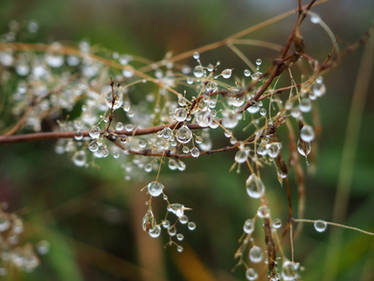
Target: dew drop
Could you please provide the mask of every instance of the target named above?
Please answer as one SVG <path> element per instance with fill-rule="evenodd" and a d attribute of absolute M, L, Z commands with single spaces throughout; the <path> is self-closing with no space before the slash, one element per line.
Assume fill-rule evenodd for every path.
<path fill-rule="evenodd" d="M 245 77 L 250 77 L 251 75 L 251 71 L 249 69 L 245 69 L 244 72 L 243 71 Z"/>
<path fill-rule="evenodd" d="M 309 125 L 304 125 L 301 130 L 300 132 L 300 136 L 302 140 L 306 142 L 310 142 L 314 140 L 315 136 L 315 134 L 313 128 Z"/>
<path fill-rule="evenodd" d="M 100 135 L 100 128 L 96 126 L 93 126 L 89 131 L 89 136 L 93 139 L 98 139 Z"/>
<path fill-rule="evenodd" d="M 228 79 L 231 77 L 232 73 L 232 69 L 227 69 L 223 70 L 221 74 L 223 78 Z"/>
<path fill-rule="evenodd" d="M 72 158 L 75 165 L 81 167 L 85 165 L 86 163 L 86 155 L 84 151 L 78 151 L 74 153 L 73 158 Z"/>
<path fill-rule="evenodd" d="M 327 223 L 325 221 L 321 220 L 316 220 L 314 223 L 314 227 L 317 232 L 324 232 L 327 228 Z"/>
<path fill-rule="evenodd" d="M 163 192 L 164 186 L 164 185 L 157 181 L 153 181 L 149 183 L 148 184 L 147 186 L 148 192 L 152 197 L 157 197 Z"/>
<path fill-rule="evenodd" d="M 246 181 L 246 186 L 247 194 L 252 198 L 258 199 L 258 198 L 262 197 L 265 191 L 265 187 L 261 179 L 254 174 L 251 174 Z"/>
<path fill-rule="evenodd" d="M 185 144 L 189 142 L 192 138 L 192 133 L 190 129 L 185 125 L 182 126 L 182 127 L 178 129 L 176 133 L 176 137 L 178 141 L 179 142 Z"/>
<path fill-rule="evenodd" d="M 194 76 L 197 78 L 202 78 L 204 75 L 204 68 L 200 65 L 198 65 L 194 67 L 193 72 Z"/>
<path fill-rule="evenodd" d="M 256 263 L 260 263 L 263 258 L 262 250 L 261 248 L 257 246 L 253 246 L 249 251 L 249 258 L 251 262 Z"/>
<path fill-rule="evenodd" d="M 238 150 L 235 155 L 235 162 L 239 163 L 240 164 L 246 162 L 247 158 L 248 158 L 248 154 L 247 150 Z"/>
<path fill-rule="evenodd" d="M 192 231 L 196 229 L 196 223 L 191 221 L 189 221 L 187 226 L 190 231 Z"/>
<path fill-rule="evenodd" d="M 251 234 L 254 231 L 255 227 L 255 223 L 253 219 L 247 219 L 244 223 L 243 227 L 243 231 L 247 234 Z"/>
<path fill-rule="evenodd" d="M 160 225 L 156 225 L 151 229 L 150 228 L 149 233 L 150 237 L 155 238 L 159 237 L 161 233 L 161 229 Z"/>

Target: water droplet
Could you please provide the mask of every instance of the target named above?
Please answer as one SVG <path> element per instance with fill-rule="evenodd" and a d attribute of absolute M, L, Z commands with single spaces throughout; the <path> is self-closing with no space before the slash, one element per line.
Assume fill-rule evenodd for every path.
<path fill-rule="evenodd" d="M 49 242 L 45 240 L 42 240 L 37 243 L 36 248 L 38 252 L 40 255 L 44 255 L 48 253 L 50 246 Z"/>
<path fill-rule="evenodd" d="M 317 24 L 320 23 L 320 19 L 321 20 L 319 16 L 316 14 L 312 14 L 310 19 L 313 24 Z"/>
<path fill-rule="evenodd" d="M 254 102 L 252 105 L 247 108 L 247 111 L 252 114 L 253 114 L 257 113 L 260 109 L 260 107 L 258 103 Z"/>
<path fill-rule="evenodd" d="M 117 122 L 115 128 L 116 131 L 122 131 L 124 128 L 124 126 L 122 122 Z"/>
<path fill-rule="evenodd" d="M 247 150 L 240 150 L 236 152 L 235 157 L 235 161 L 240 164 L 246 162 L 247 158 L 248 158 L 248 154 Z"/>
<path fill-rule="evenodd" d="M 261 205 L 258 209 L 257 211 L 257 215 L 261 218 L 266 218 L 270 217 L 270 212 L 269 208 L 265 205 Z"/>
<path fill-rule="evenodd" d="M 173 204 L 169 204 L 167 208 L 168 211 L 174 214 L 179 218 L 184 215 L 184 210 L 186 210 L 186 209 L 183 204 L 177 203 L 171 203 Z"/>
<path fill-rule="evenodd" d="M 86 155 L 84 151 L 77 151 L 73 156 L 73 161 L 75 165 L 80 167 L 85 165 L 86 163 Z"/>
<path fill-rule="evenodd" d="M 168 232 L 169 236 L 173 237 L 174 236 L 176 235 L 176 229 L 175 225 L 171 225 L 170 227 L 169 225 Z"/>
<path fill-rule="evenodd" d="M 192 231 L 196 229 L 196 223 L 191 221 L 187 223 L 189 224 L 187 225 L 188 229 Z"/>
<path fill-rule="evenodd" d="M 278 154 L 279 155 L 281 148 L 281 143 L 279 142 L 274 142 L 266 145 L 267 153 L 271 158 L 277 158 Z"/>
<path fill-rule="evenodd" d="M 232 73 L 232 69 L 227 69 L 223 70 L 221 74 L 223 78 L 228 79 L 231 77 Z"/>
<path fill-rule="evenodd" d="M 185 144 L 189 142 L 192 138 L 192 133 L 190 129 L 185 125 L 184 125 L 176 131 L 176 137 L 178 141 L 179 142 Z"/>
<path fill-rule="evenodd" d="M 196 78 L 202 78 L 204 75 L 204 69 L 201 65 L 197 65 L 193 70 L 193 73 Z"/>
<path fill-rule="evenodd" d="M 182 215 L 184 216 L 179 217 L 179 222 L 182 224 L 186 224 L 188 221 L 188 217 L 186 215 Z"/>
<path fill-rule="evenodd" d="M 183 247 L 179 245 L 177 246 L 177 250 L 179 253 L 183 252 Z"/>
<path fill-rule="evenodd" d="M 246 181 L 246 188 L 248 195 L 252 198 L 258 199 L 258 198 L 262 197 L 265 191 L 265 187 L 261 179 L 254 174 L 251 174 Z"/>
<path fill-rule="evenodd" d="M 148 183 L 147 187 L 148 191 L 149 194 L 154 197 L 158 197 L 163 191 L 164 187 L 164 185 L 157 181 L 153 181 L 149 183 Z"/>
<path fill-rule="evenodd" d="M 201 55 L 197 52 L 195 52 L 193 53 L 193 57 L 195 60 L 199 60 L 200 56 Z"/>
<path fill-rule="evenodd" d="M 93 126 L 89 131 L 89 135 L 92 139 L 96 139 L 100 137 L 100 132 L 101 132 L 99 127 L 97 126 Z"/>
<path fill-rule="evenodd" d="M 162 221 L 162 224 L 163 228 L 167 229 L 167 227 L 168 229 L 170 225 L 170 221 L 166 219 Z"/>
<path fill-rule="evenodd" d="M 244 72 L 243 71 L 245 77 L 250 77 L 251 73 L 252 72 L 248 69 L 245 69 Z"/>
<path fill-rule="evenodd" d="M 185 121 L 187 117 L 187 110 L 184 108 L 177 108 L 175 111 L 175 117 L 176 121 L 181 122 Z"/>
<path fill-rule="evenodd" d="M 150 237 L 155 238 L 159 237 L 161 233 L 161 229 L 160 225 L 156 225 L 151 229 L 150 228 L 149 233 Z"/>
<path fill-rule="evenodd" d="M 299 104 L 299 108 L 301 112 L 310 112 L 310 111 L 312 108 L 312 103 L 310 99 L 308 98 L 304 98 L 302 99 L 301 99 Z"/>
<path fill-rule="evenodd" d="M 197 147 L 193 147 L 191 150 L 191 153 L 192 157 L 197 158 L 199 157 L 200 153 L 199 149 Z"/>
<path fill-rule="evenodd" d="M 243 231 L 247 234 L 251 234 L 254 231 L 255 227 L 255 223 L 253 219 L 247 219 L 244 223 L 243 227 Z"/>
<path fill-rule="evenodd" d="M 311 151 L 311 143 L 309 142 L 301 141 L 303 140 L 298 140 L 297 145 L 297 149 L 300 154 L 301 155 L 305 157 L 307 157 Z"/>
<path fill-rule="evenodd" d="M 182 233 L 178 233 L 176 236 L 178 241 L 182 241 L 184 239 L 184 235 Z"/>
<path fill-rule="evenodd" d="M 246 271 L 246 279 L 251 281 L 253 280 L 257 280 L 258 278 L 258 273 L 254 270 L 256 269 L 250 268 L 249 267 Z"/>
<path fill-rule="evenodd" d="M 304 125 L 301 130 L 300 132 L 300 136 L 302 140 L 306 142 L 310 142 L 314 140 L 315 136 L 315 134 L 313 128 L 309 125 Z"/>
<path fill-rule="evenodd" d="M 327 228 L 327 223 L 325 221 L 321 220 L 316 220 L 314 223 L 314 227 L 317 232 L 324 232 Z"/>
<path fill-rule="evenodd" d="M 275 229 L 279 229 L 282 225 L 281 220 L 279 218 L 275 218 L 272 223 L 272 227 Z"/>
<path fill-rule="evenodd" d="M 312 90 L 314 94 L 318 97 L 319 97 L 323 96 L 326 92 L 326 88 L 324 84 L 323 83 L 323 82 L 319 83 L 315 83 L 313 86 Z"/>
<path fill-rule="evenodd" d="M 282 266 L 282 271 L 281 275 L 282 275 L 284 281 L 294 281 L 297 277 L 297 272 L 298 266 L 294 263 L 290 261 L 285 261 Z"/>
<path fill-rule="evenodd" d="M 263 257 L 262 250 L 261 248 L 257 246 L 253 246 L 249 251 L 249 257 L 250 261 L 254 263 L 260 263 Z"/>
<path fill-rule="evenodd" d="M 262 64 L 262 59 L 258 58 L 257 60 L 256 58 L 256 65 L 259 66 Z"/>

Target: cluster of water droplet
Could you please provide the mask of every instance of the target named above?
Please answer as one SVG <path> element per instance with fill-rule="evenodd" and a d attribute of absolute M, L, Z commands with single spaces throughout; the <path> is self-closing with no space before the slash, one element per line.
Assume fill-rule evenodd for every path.
<path fill-rule="evenodd" d="M 2 203 L 0 211 L 0 276 L 3 276 L 7 274 L 9 266 L 13 266 L 27 272 L 33 271 L 39 264 L 39 259 L 36 252 L 40 255 L 44 255 L 48 252 L 49 246 L 47 241 L 40 241 L 34 248 L 30 243 L 26 243 L 20 238 L 24 231 L 24 226 L 22 221 L 18 216 L 13 213 L 6 212 L 5 210 L 7 206 L 6 203 Z"/>
<path fill-rule="evenodd" d="M 142 223 L 142 227 L 144 231 L 148 233 L 151 238 L 158 238 L 161 234 L 163 228 L 169 237 L 168 245 L 170 246 L 175 245 L 178 252 L 183 252 L 183 246 L 179 244 L 184 240 L 184 235 L 178 231 L 178 224 L 187 225 L 188 230 L 192 231 L 196 229 L 196 222 L 190 221 L 185 211 L 192 210 L 180 203 L 171 203 L 168 198 L 164 191 L 165 186 L 158 181 L 152 181 L 147 184 L 146 188 L 147 192 L 150 196 L 149 200 L 147 202 L 147 209 L 146 213 L 143 218 Z M 157 220 L 152 209 L 152 200 L 162 195 L 162 198 L 166 204 L 166 210 L 165 215 L 163 219 L 158 221 Z"/>

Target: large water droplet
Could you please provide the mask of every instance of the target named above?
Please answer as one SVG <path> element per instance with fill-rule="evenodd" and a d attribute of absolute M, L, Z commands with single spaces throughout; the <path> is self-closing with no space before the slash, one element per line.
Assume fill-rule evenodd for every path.
<path fill-rule="evenodd" d="M 252 198 L 258 199 L 258 198 L 262 197 L 265 191 L 265 187 L 261 179 L 254 174 L 251 174 L 248 178 L 246 182 L 246 188 L 248 195 Z"/>
<path fill-rule="evenodd" d="M 193 73 L 196 78 L 202 78 L 204 75 L 204 69 L 201 65 L 197 65 L 193 70 Z"/>
<path fill-rule="evenodd" d="M 250 261 L 254 263 L 260 263 L 263 257 L 262 253 L 262 249 L 261 248 L 257 246 L 253 246 L 250 250 L 249 253 L 249 257 Z"/>
<path fill-rule="evenodd" d="M 247 234 L 251 234 L 254 231 L 255 227 L 255 223 L 253 219 L 247 219 L 244 223 L 243 227 L 243 231 Z"/>
<path fill-rule="evenodd" d="M 190 142 L 190 141 L 192 138 L 192 133 L 190 129 L 185 125 L 182 126 L 182 127 L 178 129 L 176 133 L 176 137 L 178 141 L 179 142 L 184 144 Z"/>
<path fill-rule="evenodd" d="M 327 228 L 327 223 L 325 221 L 321 220 L 316 220 L 314 223 L 314 227 L 317 232 L 324 232 Z"/>
<path fill-rule="evenodd" d="M 304 125 L 301 130 L 300 132 L 300 136 L 302 140 L 306 142 L 310 142 L 314 140 L 315 136 L 315 134 L 313 128 L 309 125 Z"/>
<path fill-rule="evenodd" d="M 153 181 L 149 183 L 148 183 L 147 187 L 148 191 L 149 194 L 154 197 L 158 197 L 163 191 L 164 187 L 164 185 L 157 181 Z"/>
<path fill-rule="evenodd" d="M 80 167 L 85 165 L 86 163 L 86 155 L 84 151 L 77 151 L 73 156 L 73 161 L 75 165 Z"/>

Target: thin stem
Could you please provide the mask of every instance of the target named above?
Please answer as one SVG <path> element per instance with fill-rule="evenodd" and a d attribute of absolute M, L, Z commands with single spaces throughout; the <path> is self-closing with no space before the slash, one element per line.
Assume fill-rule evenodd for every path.
<path fill-rule="evenodd" d="M 374 233 L 372 232 L 366 231 L 356 227 L 346 225 L 333 222 L 327 221 L 324 220 L 324 221 L 327 225 L 331 225 L 334 226 L 351 230 L 359 232 L 367 235 L 374 236 Z M 321 220 L 305 219 L 292 218 L 292 221 L 297 222 L 314 223 Z"/>

